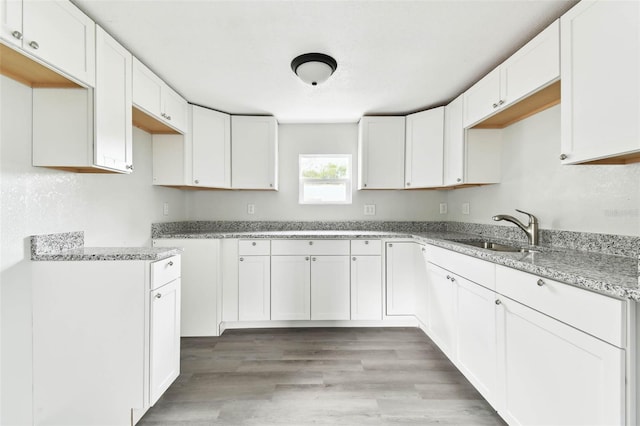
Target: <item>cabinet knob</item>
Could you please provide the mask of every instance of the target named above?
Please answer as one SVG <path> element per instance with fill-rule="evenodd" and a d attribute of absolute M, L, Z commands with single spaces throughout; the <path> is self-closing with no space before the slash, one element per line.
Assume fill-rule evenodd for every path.
<path fill-rule="evenodd" d="M 126 169 L 130 170 L 131 171 L 135 170 L 134 169 L 134 166 L 132 164 L 128 164 L 127 166 L 126 164 Z"/>
<path fill-rule="evenodd" d="M 312 257 L 312 261 L 316 261 L 318 259 L 316 257 Z"/>
<path fill-rule="evenodd" d="M 30 43 L 29 41 L 29 46 L 33 48 L 35 50 L 39 49 L 39 44 L 35 41 L 31 41 Z"/>
<path fill-rule="evenodd" d="M 163 112 L 162 111 L 161 115 L 164 119 L 165 118 L 168 116 Z"/>
<path fill-rule="evenodd" d="M 426 248 L 424 247 L 422 247 L 421 250 L 424 254 L 426 252 Z"/>
<path fill-rule="evenodd" d="M 364 244 L 367 245 L 369 244 L 369 241 L 365 241 Z"/>
<path fill-rule="evenodd" d="M 172 261 L 170 261 L 166 264 L 169 266 L 173 266 L 174 264 L 174 262 Z"/>
<path fill-rule="evenodd" d="M 545 284 L 544 280 L 540 279 L 537 280 L 537 285 L 540 287 L 544 286 Z"/>
<path fill-rule="evenodd" d="M 392 243 L 388 243 L 388 247 L 393 247 L 393 244 Z"/>
<path fill-rule="evenodd" d="M 308 261 L 309 261 L 309 257 L 305 257 L 305 260 Z"/>
<path fill-rule="evenodd" d="M 457 178 L 456 180 L 457 182 L 461 182 L 463 180 L 461 178 Z"/>
<path fill-rule="evenodd" d="M 273 184 L 271 183 L 270 182 L 269 187 L 273 187 Z"/>
<path fill-rule="evenodd" d="M 497 299 L 496 298 L 495 303 L 496 305 L 500 305 L 502 304 L 501 300 Z"/>
<path fill-rule="evenodd" d="M 356 261 L 356 257 L 352 257 L 352 260 L 355 261 Z"/>
<path fill-rule="evenodd" d="M 498 107 L 498 104 L 497 103 L 493 103 L 492 106 L 494 109 Z"/>
<path fill-rule="evenodd" d="M 560 160 L 565 160 L 569 157 L 565 154 L 561 154 L 559 157 Z"/>
<path fill-rule="evenodd" d="M 257 243 L 256 242 L 252 242 L 252 246 L 256 246 Z"/>
<path fill-rule="evenodd" d="M 199 184 L 199 179 L 195 179 L 194 182 L 195 184 Z"/>
<path fill-rule="evenodd" d="M 168 121 L 172 121 L 170 120 L 172 119 L 170 115 L 167 115 L 166 118 Z"/>
<path fill-rule="evenodd" d="M 447 280 L 450 280 L 451 278 L 450 274 L 449 276 L 448 274 L 446 277 Z"/>
<path fill-rule="evenodd" d="M 364 186 L 362 187 L 365 187 L 366 189 L 367 185 L 366 183 L 362 185 Z"/>
<path fill-rule="evenodd" d="M 505 101 L 501 99 L 502 100 L 499 100 L 498 104 L 499 106 L 504 104 L 505 102 Z"/>
<path fill-rule="evenodd" d="M 313 245 L 313 241 L 309 241 L 309 245 Z"/>
<path fill-rule="evenodd" d="M 14 30 L 11 34 L 12 36 L 18 40 L 22 40 L 23 36 L 23 35 L 20 31 Z"/>
<path fill-rule="evenodd" d="M 406 186 L 410 186 L 411 184 L 412 183 L 408 182 L 407 181 Z"/>
<path fill-rule="evenodd" d="M 162 296 L 162 294 L 160 293 L 156 294 L 155 297 L 156 299 L 160 299 Z"/>
<path fill-rule="evenodd" d="M 245 258 L 241 257 L 240 256 L 239 261 L 243 262 L 241 261 L 244 261 L 244 259 Z"/>

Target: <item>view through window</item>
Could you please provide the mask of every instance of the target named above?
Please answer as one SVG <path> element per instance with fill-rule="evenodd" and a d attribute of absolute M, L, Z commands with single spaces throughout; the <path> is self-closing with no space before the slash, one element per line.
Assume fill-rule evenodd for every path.
<path fill-rule="evenodd" d="M 351 184 L 352 180 L 351 155 L 346 154 L 326 155 L 311 155 L 303 154 L 299 156 L 299 204 L 351 204 Z"/>

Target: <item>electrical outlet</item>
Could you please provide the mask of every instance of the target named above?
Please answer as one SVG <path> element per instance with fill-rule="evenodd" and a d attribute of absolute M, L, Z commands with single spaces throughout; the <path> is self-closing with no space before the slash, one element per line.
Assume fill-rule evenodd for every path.
<path fill-rule="evenodd" d="M 440 203 L 440 214 L 446 214 L 447 212 L 447 203 Z"/>
<path fill-rule="evenodd" d="M 376 213 L 375 208 L 376 208 L 375 204 L 372 204 L 368 205 L 364 205 L 364 215 L 375 215 Z"/>
<path fill-rule="evenodd" d="M 251 215 L 255 214 L 255 204 L 248 204 L 247 207 L 247 213 Z"/>
<path fill-rule="evenodd" d="M 470 213 L 470 203 L 467 202 L 462 204 L 462 214 L 467 215 L 471 214 Z"/>
<path fill-rule="evenodd" d="M 165 216 L 169 215 L 169 204 L 168 202 L 164 202 L 163 207 L 163 213 Z"/>

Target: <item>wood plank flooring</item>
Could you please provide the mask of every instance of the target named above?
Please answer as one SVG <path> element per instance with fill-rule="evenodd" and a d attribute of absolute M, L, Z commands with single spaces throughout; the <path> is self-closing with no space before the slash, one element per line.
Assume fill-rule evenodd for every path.
<path fill-rule="evenodd" d="M 220 337 L 182 338 L 181 375 L 138 425 L 333 425 L 385 425 L 408 424 L 505 425 L 500 417 L 421 330 L 413 328 L 307 328 L 303 329 L 272 329 L 228 330 Z"/>

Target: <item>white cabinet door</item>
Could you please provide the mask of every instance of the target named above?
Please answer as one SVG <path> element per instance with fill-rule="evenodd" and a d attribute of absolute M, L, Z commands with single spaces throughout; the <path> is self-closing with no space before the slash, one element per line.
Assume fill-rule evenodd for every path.
<path fill-rule="evenodd" d="M 133 171 L 132 144 L 132 66 L 132 55 L 101 28 L 96 26 L 96 72 L 95 107 L 95 123 L 94 160 L 96 165 L 126 172 Z"/>
<path fill-rule="evenodd" d="M 428 327 L 429 318 L 428 313 L 428 294 L 427 263 L 427 251 L 425 246 L 420 245 L 420 251 L 416 253 L 415 274 L 415 301 L 414 312 L 417 319 L 419 320 L 423 327 Z"/>
<path fill-rule="evenodd" d="M 242 256 L 239 258 L 238 281 L 239 287 L 238 302 L 238 313 L 240 321 L 259 321 L 270 320 L 270 307 L 271 303 L 270 284 L 270 256 L 265 255 L 261 256 Z"/>
<path fill-rule="evenodd" d="M 192 123 L 187 137 L 191 140 L 192 176 L 191 184 L 195 186 L 222 188 L 231 188 L 231 158 L 230 115 L 190 104 Z"/>
<path fill-rule="evenodd" d="M 150 293 L 150 389 L 150 405 L 154 405 L 161 396 L 179 375 L 180 369 L 180 294 L 180 278 L 169 283 Z"/>
<path fill-rule="evenodd" d="M 455 279 L 457 284 L 456 305 L 457 318 L 456 325 L 457 345 L 457 360 L 456 364 L 460 370 L 482 395 L 488 401 L 495 406 L 498 400 L 497 375 L 496 328 L 495 310 L 497 297 L 494 292 L 486 288 L 460 277 L 456 275 Z"/>
<path fill-rule="evenodd" d="M 13 45 L 20 47 L 22 46 L 23 33 L 22 22 L 22 0 L 0 0 L 0 38 Z"/>
<path fill-rule="evenodd" d="M 257 189 L 278 190 L 278 175 L 277 158 L 278 154 L 277 133 L 277 123 L 275 117 L 263 116 L 232 116 L 231 118 L 232 174 L 231 184 L 233 189 Z"/>
<path fill-rule="evenodd" d="M 350 264 L 348 256 L 313 256 L 311 266 L 311 320 L 350 320 Z"/>
<path fill-rule="evenodd" d="M 182 292 L 181 303 L 181 335 L 185 337 L 204 336 L 219 336 L 218 326 L 221 319 L 220 304 L 218 293 L 220 266 L 220 240 L 214 239 L 157 239 L 153 241 L 154 247 L 182 247 L 184 250 L 181 256 L 181 264 L 182 268 L 181 279 Z"/>
<path fill-rule="evenodd" d="M 163 107 L 162 104 L 162 92 L 164 84 L 162 80 L 134 56 L 133 61 L 133 69 L 132 73 L 133 77 L 132 89 L 134 105 L 157 118 L 161 116 Z"/>
<path fill-rule="evenodd" d="M 51 1 L 23 0 L 23 36 L 22 45 L 24 50 L 28 53 L 39 58 L 63 72 L 93 87 L 95 83 L 95 23 L 69 1 Z"/>
<path fill-rule="evenodd" d="M 500 69 L 496 68 L 467 90 L 464 94 L 464 127 L 468 127 L 486 117 L 494 113 L 499 106 L 501 106 L 500 101 Z"/>
<path fill-rule="evenodd" d="M 408 115 L 406 119 L 406 147 L 405 170 L 405 188 L 410 189 L 442 186 L 443 182 L 444 132 L 444 106 Z"/>
<path fill-rule="evenodd" d="M 498 360 L 500 379 L 502 386 L 501 404 L 497 408 L 501 415 L 509 424 L 536 425 L 548 424 L 559 425 L 605 425 L 624 424 L 625 378 L 624 350 L 615 347 L 505 297 L 500 297 L 501 303 L 498 307 Z"/>
<path fill-rule="evenodd" d="M 609 158 L 633 155 L 638 159 L 640 148 L 640 73 L 640 3 L 636 1 L 582 1 L 561 17 L 562 44 L 561 131 L 562 160 L 565 165 Z"/>
<path fill-rule="evenodd" d="M 353 256 L 351 264 L 351 320 L 382 320 L 382 263 L 381 256 L 368 256 Z"/>
<path fill-rule="evenodd" d="M 310 289 L 311 285 L 310 264 L 310 256 L 271 256 L 271 320 L 310 320 Z"/>
<path fill-rule="evenodd" d="M 358 167 L 359 172 L 358 189 L 404 189 L 404 183 L 405 117 L 362 117 L 359 124 Z"/>
<path fill-rule="evenodd" d="M 465 157 L 464 153 L 465 139 L 465 131 L 463 123 L 463 101 L 464 95 L 460 95 L 453 101 L 445 107 L 445 111 L 444 118 L 445 122 L 444 129 L 444 185 L 450 186 L 463 184 L 464 180 L 464 169 Z"/>
<path fill-rule="evenodd" d="M 185 133 L 187 129 L 187 112 L 188 104 L 186 100 L 165 84 L 162 89 L 162 94 L 163 110 L 164 116 L 161 114 L 170 125 L 182 133 Z"/>
<path fill-rule="evenodd" d="M 414 272 L 415 264 L 415 255 L 418 245 L 411 242 L 395 242 L 386 244 L 386 315 L 414 315 L 415 274 Z"/>
<path fill-rule="evenodd" d="M 435 265 L 430 263 L 427 265 L 428 297 L 428 309 L 429 319 L 428 324 L 429 336 L 451 360 L 455 360 L 455 355 L 456 332 L 455 295 L 456 290 L 455 279 L 453 274 Z"/>

